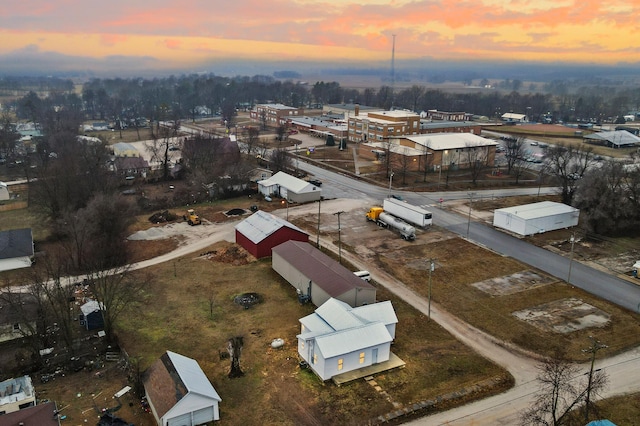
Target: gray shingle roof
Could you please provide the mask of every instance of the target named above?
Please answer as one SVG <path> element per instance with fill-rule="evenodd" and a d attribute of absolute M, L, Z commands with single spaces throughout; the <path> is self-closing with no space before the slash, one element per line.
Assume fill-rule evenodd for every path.
<path fill-rule="evenodd" d="M 23 229 L 18 229 L 0 232 L 0 259 L 8 259 L 26 256 L 33 256 L 34 252 L 33 245 L 32 231 L 31 228 L 25 228 Z"/>

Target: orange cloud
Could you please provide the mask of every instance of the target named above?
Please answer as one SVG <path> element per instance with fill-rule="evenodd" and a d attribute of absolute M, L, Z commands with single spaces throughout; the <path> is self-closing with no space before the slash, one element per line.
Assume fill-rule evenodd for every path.
<path fill-rule="evenodd" d="M 283 0 L 234 0 L 221 7 L 204 0 L 192 0 L 189 5 L 147 0 L 112 0 L 109 7 L 96 14 L 88 1 L 68 0 L 61 2 L 30 0 L 0 11 L 0 54 L 33 44 L 41 50 L 76 55 L 152 55 L 163 61 L 180 60 L 194 63 L 219 57 L 260 58 L 277 56 L 316 60 L 388 60 L 391 52 L 392 34 L 396 34 L 396 58 L 433 57 L 447 59 L 469 58 L 521 60 L 564 60 L 607 63 L 640 61 L 636 39 L 640 29 L 640 0 L 394 0 Z"/>

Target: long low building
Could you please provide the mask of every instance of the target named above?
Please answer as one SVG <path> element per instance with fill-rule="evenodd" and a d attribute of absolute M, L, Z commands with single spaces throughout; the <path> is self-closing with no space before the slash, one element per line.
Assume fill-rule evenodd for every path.
<path fill-rule="evenodd" d="M 294 287 L 302 299 L 309 300 L 316 306 L 320 306 L 328 300 L 334 298 L 354 307 L 375 303 L 376 297 L 376 289 L 369 283 L 358 277 L 349 270 L 307 242 L 293 241 L 288 241 L 273 248 L 272 253 L 272 268 Z"/>
<path fill-rule="evenodd" d="M 493 225 L 519 235 L 525 236 L 576 226 L 579 220 L 579 210 L 565 204 L 547 201 L 494 210 L 494 216 Z"/>

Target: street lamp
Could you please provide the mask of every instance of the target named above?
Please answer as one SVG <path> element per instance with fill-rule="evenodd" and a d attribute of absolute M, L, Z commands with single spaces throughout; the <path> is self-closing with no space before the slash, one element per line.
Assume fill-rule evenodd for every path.
<path fill-rule="evenodd" d="M 471 213 L 472 207 L 473 197 L 475 194 L 474 192 L 470 192 L 468 193 L 470 200 L 469 204 L 468 219 L 467 233 L 466 236 L 468 240 L 469 238 L 470 225 L 471 217 Z"/>
<path fill-rule="evenodd" d="M 288 198 L 281 201 L 282 205 L 283 203 L 284 205 L 286 200 L 286 219 L 288 222 L 289 217 L 289 213 L 288 215 L 289 209 L 289 202 Z"/>
<path fill-rule="evenodd" d="M 341 214 L 345 213 L 344 211 L 340 211 L 332 214 L 339 216 L 338 217 L 338 223 L 339 243 L 339 262 L 341 265 L 341 227 L 340 218 Z"/>
<path fill-rule="evenodd" d="M 429 269 L 428 290 L 428 319 L 430 319 L 430 313 L 432 288 L 431 281 L 432 273 L 435 269 L 435 264 L 434 259 L 430 259 Z"/>
<path fill-rule="evenodd" d="M 568 275 L 567 282 L 568 283 L 570 284 L 571 273 L 572 269 L 572 265 L 574 252 L 575 234 L 573 232 L 570 238 L 571 246 L 570 259 Z"/>
<path fill-rule="evenodd" d="M 391 196 L 392 178 L 393 180 L 394 173 L 395 172 L 391 171 L 389 179 L 389 185 L 388 198 L 392 197 Z"/>

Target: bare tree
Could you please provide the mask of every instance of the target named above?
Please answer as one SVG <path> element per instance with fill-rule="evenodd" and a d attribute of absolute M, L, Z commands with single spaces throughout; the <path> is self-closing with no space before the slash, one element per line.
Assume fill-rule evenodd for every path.
<path fill-rule="evenodd" d="M 136 301 L 147 281 L 138 277 L 133 276 L 129 266 L 122 266 L 106 270 L 97 270 L 87 274 L 87 281 L 92 294 L 100 306 L 104 322 L 104 330 L 109 340 L 113 342 L 115 324 L 118 318 L 125 308 Z"/>
<path fill-rule="evenodd" d="M 591 147 L 580 147 L 573 145 L 558 144 L 547 149 L 547 162 L 549 175 L 553 177 L 562 188 L 561 192 L 562 202 L 566 204 L 571 205 L 575 193 L 579 185 L 579 181 L 592 166 L 594 161 Z"/>
<path fill-rule="evenodd" d="M 276 131 L 276 138 L 278 141 L 282 141 L 286 139 L 286 126 L 281 124 L 277 126 Z"/>
<path fill-rule="evenodd" d="M 188 177 L 193 184 L 198 187 L 206 186 L 219 180 L 224 177 L 232 175 L 232 171 L 236 169 L 241 160 L 240 151 L 237 142 L 232 141 L 226 137 L 221 138 L 217 137 L 199 135 L 185 140 L 182 150 L 182 158 Z"/>
<path fill-rule="evenodd" d="M 518 184 L 520 179 L 529 171 L 532 169 L 532 163 L 523 158 L 522 158 L 515 161 L 509 174 L 515 178 L 515 183 Z M 543 174 L 541 171 L 541 176 Z"/>
<path fill-rule="evenodd" d="M 177 137 L 180 126 L 180 122 L 177 120 L 166 125 L 158 126 L 157 134 L 154 135 L 154 139 L 146 144 L 148 149 L 151 153 L 151 161 L 160 164 L 162 171 L 163 180 L 168 180 L 171 168 L 170 154 L 170 149 L 173 144 L 177 143 Z"/>
<path fill-rule="evenodd" d="M 5 112 L 3 112 L 0 118 L 0 158 L 10 158 L 14 156 L 15 152 L 16 144 L 20 137 L 20 134 L 15 131 L 11 122 L 10 116 Z"/>
<path fill-rule="evenodd" d="M 394 145 L 390 138 L 385 138 L 382 143 L 382 147 L 384 151 L 384 156 L 383 156 L 381 164 L 385 173 L 387 178 L 389 178 L 391 173 L 392 164 L 391 155 L 392 154 L 391 147 Z"/>
<path fill-rule="evenodd" d="M 293 169 L 293 163 L 291 158 L 285 148 L 280 147 L 276 149 L 272 150 L 269 163 L 270 163 L 271 167 L 274 172 L 281 171 L 285 171 Z"/>
<path fill-rule="evenodd" d="M 574 201 L 575 207 L 579 208 L 586 219 L 586 224 L 589 230 L 596 233 L 606 235 L 622 235 L 634 232 L 640 224 L 640 206 L 638 198 L 640 194 L 640 170 L 627 170 L 619 161 L 606 161 L 601 168 L 589 170 L 584 176 L 580 185 L 575 192 Z"/>
<path fill-rule="evenodd" d="M 403 153 L 397 157 L 396 166 L 397 166 L 397 170 L 401 173 L 402 177 L 402 184 L 406 186 L 406 176 L 408 172 L 415 157 L 410 156 L 408 148 L 404 148 Z"/>
<path fill-rule="evenodd" d="M 251 155 L 256 148 L 260 140 L 259 136 L 260 132 L 258 128 L 252 127 L 248 127 L 246 131 L 246 137 L 244 141 L 246 148 L 246 154 Z"/>
<path fill-rule="evenodd" d="M 63 237 L 62 246 L 67 256 L 67 265 L 72 266 L 75 271 L 84 271 L 94 268 L 108 268 L 126 263 L 128 250 L 125 241 L 127 228 L 133 219 L 133 210 L 129 202 L 121 197 L 113 195 L 98 194 L 90 200 L 87 206 L 76 211 L 68 211 L 57 221 L 58 231 Z"/>
<path fill-rule="evenodd" d="M 18 334 L 28 346 L 31 352 L 31 359 L 34 363 L 36 367 L 40 367 L 40 355 L 39 350 L 45 347 L 45 331 L 44 314 L 41 299 L 33 294 L 25 292 L 18 292 L 12 291 L 11 287 L 5 287 L 0 292 L 0 309 L 4 309 L 6 317 L 14 324 L 18 324 L 16 328 L 14 325 L 13 332 Z"/>
<path fill-rule="evenodd" d="M 540 386 L 532 406 L 521 414 L 521 425 L 530 425 L 559 426 L 569 424 L 572 411 L 578 408 L 586 401 L 588 393 L 595 395 L 606 387 L 607 377 L 603 371 L 596 371 L 591 374 L 585 383 L 579 368 L 574 364 L 568 362 L 561 356 L 556 358 L 547 360 L 540 364 L 537 380 Z"/>
<path fill-rule="evenodd" d="M 52 258 L 44 258 L 39 261 L 45 263 L 44 273 L 35 272 L 31 288 L 31 292 L 42 300 L 46 316 L 56 323 L 65 346 L 72 352 L 75 332 L 74 311 L 71 304 L 75 297 L 74 293 L 75 287 L 73 282 L 66 275 L 68 270 L 63 259 L 58 259 L 54 262 Z"/>
<path fill-rule="evenodd" d="M 526 158 L 525 145 L 525 138 L 523 137 L 516 138 L 510 137 L 505 137 L 505 158 L 507 162 L 507 174 L 511 174 L 513 167 L 519 166 L 523 163 L 526 163 L 525 156 Z"/>
<path fill-rule="evenodd" d="M 105 142 L 95 143 L 78 140 L 77 135 L 69 132 L 61 132 L 48 137 L 38 145 L 39 176 L 30 187 L 33 191 L 32 199 L 37 207 L 48 216 L 53 219 L 59 219 L 65 210 L 76 210 L 85 206 L 94 194 L 111 191 L 115 185 L 112 175 L 107 169 L 108 159 L 108 153 Z"/>
<path fill-rule="evenodd" d="M 473 184 L 476 185 L 478 179 L 481 173 L 486 169 L 488 160 L 488 147 L 484 147 L 472 146 L 469 144 L 466 145 L 465 152 L 469 171 Z"/>
<path fill-rule="evenodd" d="M 262 109 L 260 112 L 260 116 L 259 118 L 261 126 L 261 130 L 267 130 L 267 113 L 265 109 Z"/>
<path fill-rule="evenodd" d="M 430 150 L 431 141 L 427 140 L 425 144 L 421 146 L 424 157 L 423 182 L 426 182 L 427 174 L 431 167 L 431 163 L 433 159 L 433 154 Z"/>

